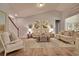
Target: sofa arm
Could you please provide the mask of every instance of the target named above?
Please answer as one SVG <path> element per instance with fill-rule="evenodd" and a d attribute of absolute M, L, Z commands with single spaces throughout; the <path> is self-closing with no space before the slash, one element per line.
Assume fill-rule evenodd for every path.
<path fill-rule="evenodd" d="M 75 43 L 76 50 L 77 49 L 79 49 L 79 38 L 76 38 Z"/>
<path fill-rule="evenodd" d="M 22 39 L 17 39 L 15 40 L 10 42 L 9 44 L 13 44 L 21 40 Z"/>

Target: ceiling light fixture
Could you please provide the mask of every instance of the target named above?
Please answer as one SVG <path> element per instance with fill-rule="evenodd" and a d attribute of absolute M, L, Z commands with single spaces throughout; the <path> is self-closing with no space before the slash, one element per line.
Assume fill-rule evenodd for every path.
<path fill-rule="evenodd" d="M 43 3 L 37 3 L 37 7 L 42 7 L 46 4 Z"/>

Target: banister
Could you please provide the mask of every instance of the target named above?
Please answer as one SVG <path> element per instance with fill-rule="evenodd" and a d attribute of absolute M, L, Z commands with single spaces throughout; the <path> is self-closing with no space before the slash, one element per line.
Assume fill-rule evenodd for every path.
<path fill-rule="evenodd" d="M 9 19 L 14 26 L 18 31 L 18 38 L 19 36 L 19 29 L 9 16 L 8 17 Z"/>

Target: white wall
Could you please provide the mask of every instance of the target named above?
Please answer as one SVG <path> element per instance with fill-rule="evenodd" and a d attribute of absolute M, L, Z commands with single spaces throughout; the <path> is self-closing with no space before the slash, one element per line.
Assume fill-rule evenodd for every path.
<path fill-rule="evenodd" d="M 74 24 L 79 24 L 79 14 L 72 16 L 66 19 L 65 22 L 65 30 L 69 30 L 67 29 L 71 30 L 75 30 L 75 28 Z M 72 27 L 70 29 L 69 25 L 70 23 Z"/>

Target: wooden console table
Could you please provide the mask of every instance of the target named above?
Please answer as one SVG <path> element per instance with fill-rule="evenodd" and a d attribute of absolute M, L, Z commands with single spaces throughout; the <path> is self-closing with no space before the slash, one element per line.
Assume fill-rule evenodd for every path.
<path fill-rule="evenodd" d="M 49 42 L 50 41 L 50 37 L 49 37 L 45 35 L 42 35 L 38 37 L 37 40 L 39 42 Z"/>

